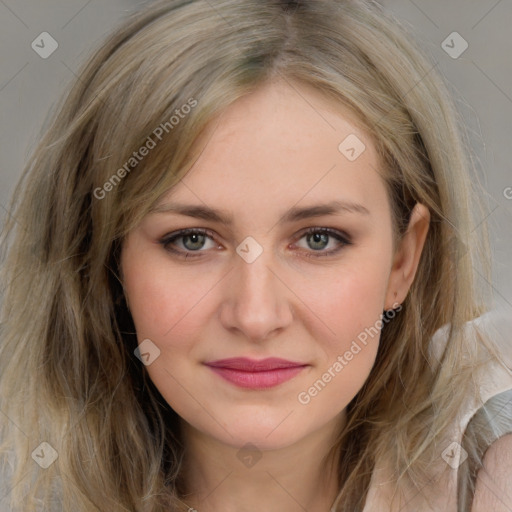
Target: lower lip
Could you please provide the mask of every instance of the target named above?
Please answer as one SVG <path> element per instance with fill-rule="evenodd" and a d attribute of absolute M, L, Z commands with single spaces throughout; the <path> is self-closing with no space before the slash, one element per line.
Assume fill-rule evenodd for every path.
<path fill-rule="evenodd" d="M 291 379 L 307 367 L 305 366 L 298 366 L 300 367 L 283 368 L 265 371 L 252 372 L 216 367 L 210 367 L 213 371 L 227 381 L 239 387 L 253 389 L 264 389 L 274 387 Z"/>

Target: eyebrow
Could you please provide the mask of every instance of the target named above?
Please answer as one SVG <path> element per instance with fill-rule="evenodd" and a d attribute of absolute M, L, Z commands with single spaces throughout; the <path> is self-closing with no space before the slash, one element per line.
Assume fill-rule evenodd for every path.
<path fill-rule="evenodd" d="M 310 218 L 328 215 L 347 213 L 359 214 L 367 216 L 371 214 L 366 207 L 357 203 L 346 201 L 336 200 L 328 203 L 315 205 L 304 207 L 293 207 L 283 214 L 280 221 L 282 223 L 290 223 Z M 166 203 L 157 206 L 151 210 L 151 213 L 173 213 L 182 215 L 211 221 L 223 224 L 229 226 L 233 225 L 233 216 L 226 210 L 218 210 L 202 205 L 192 205 L 177 203 Z"/>

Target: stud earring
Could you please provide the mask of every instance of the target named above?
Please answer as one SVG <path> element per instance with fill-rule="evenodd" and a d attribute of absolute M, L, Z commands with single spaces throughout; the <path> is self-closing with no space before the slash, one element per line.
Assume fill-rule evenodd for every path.
<path fill-rule="evenodd" d="M 383 313 L 384 317 L 389 320 L 393 319 L 396 315 L 397 311 L 400 311 L 402 308 L 402 306 L 403 305 L 399 304 L 395 306 L 395 307 L 388 310 L 384 310 Z M 396 291 L 394 293 L 394 297 L 396 300 L 397 295 L 398 295 Z"/>

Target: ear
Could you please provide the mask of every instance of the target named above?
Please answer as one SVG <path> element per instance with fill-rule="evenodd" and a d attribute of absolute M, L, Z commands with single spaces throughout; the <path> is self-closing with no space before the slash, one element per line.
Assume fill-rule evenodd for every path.
<path fill-rule="evenodd" d="M 401 239 L 395 252 L 394 256 L 386 294 L 385 305 L 385 309 L 391 309 L 404 301 L 408 293 L 414 279 L 427 235 L 430 223 L 430 213 L 427 207 L 417 202 L 411 213 L 408 227 L 406 232 Z"/>

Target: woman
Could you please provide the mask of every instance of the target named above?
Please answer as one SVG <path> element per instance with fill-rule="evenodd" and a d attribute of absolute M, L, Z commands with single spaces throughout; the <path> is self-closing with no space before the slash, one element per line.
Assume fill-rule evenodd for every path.
<path fill-rule="evenodd" d="M 209 8 L 200 1 L 159 1 L 128 20 L 86 64 L 28 166 L 14 203 L 5 265 L 1 373 L 3 423 L 2 450 L 12 465 L 8 499 L 10 510 L 44 509 L 126 511 L 299 510 L 320 511 L 488 510 L 495 506 L 479 471 L 487 447 L 510 455 L 510 371 L 498 351 L 495 316 L 509 326 L 509 316 L 487 311 L 485 289 L 474 279 L 473 264 L 486 271 L 488 250 L 473 219 L 483 218 L 471 183 L 457 119 L 442 82 L 397 23 L 372 2 L 338 1 L 283 2 L 222 0 Z M 488 472 L 501 485 L 509 483 L 502 462 L 490 460 Z"/>

